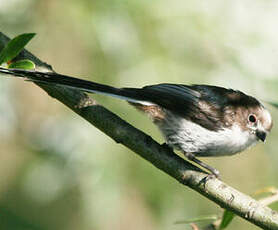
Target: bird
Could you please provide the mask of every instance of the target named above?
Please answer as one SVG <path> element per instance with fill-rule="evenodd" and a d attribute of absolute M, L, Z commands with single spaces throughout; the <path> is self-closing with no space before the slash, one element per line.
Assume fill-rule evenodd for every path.
<path fill-rule="evenodd" d="M 240 91 L 213 85 L 196 84 L 192 85 L 165 83 L 145 86 L 141 88 L 119 88 L 52 72 L 42 72 L 35 70 L 11 69 L 0 67 L 0 73 L 21 77 L 29 81 L 52 85 L 59 85 L 76 89 L 84 92 L 108 95 L 125 100 L 132 106 L 148 115 L 161 132 L 166 141 L 165 144 L 172 149 L 182 152 L 187 159 L 197 164 L 210 172 L 214 176 L 219 177 L 219 171 L 199 159 L 199 157 L 216 157 L 232 155 L 241 152 L 254 145 L 260 141 L 265 142 L 267 136 L 270 132 L 273 125 L 273 121 L 270 112 L 255 98 Z"/>

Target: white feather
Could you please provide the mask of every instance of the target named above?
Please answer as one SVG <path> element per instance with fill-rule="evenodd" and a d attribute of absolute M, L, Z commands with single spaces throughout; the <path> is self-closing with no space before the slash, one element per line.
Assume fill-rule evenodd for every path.
<path fill-rule="evenodd" d="M 150 106 L 151 105 L 156 105 L 153 103 L 148 101 L 144 101 L 135 99 L 128 97 L 115 94 L 111 93 L 101 92 L 103 91 L 93 90 L 89 89 L 80 87 L 66 85 L 60 84 L 56 84 L 59 85 L 64 86 L 70 88 L 81 90 L 83 91 L 97 94 L 110 96 L 116 98 L 123 100 L 130 101 L 128 102 L 138 103 L 144 105 Z M 30 80 L 33 81 L 35 80 Z"/>
<path fill-rule="evenodd" d="M 166 120 L 162 123 L 157 124 L 165 137 L 166 141 L 168 145 L 174 148 L 182 151 L 186 153 L 193 153 L 197 156 L 216 156 L 231 155 L 240 152 L 249 147 L 255 144 L 257 141 L 256 135 L 250 132 L 246 131 L 242 131 L 238 125 L 233 125 L 231 129 L 229 128 L 225 128 L 219 131 L 212 131 L 205 128 L 191 121 L 189 121 L 168 111 Z"/>
<path fill-rule="evenodd" d="M 103 92 L 90 90 L 90 92 L 93 92 L 97 94 L 107 95 L 112 97 L 128 101 L 129 102 L 138 103 L 143 105 L 152 106 L 150 105 L 155 105 L 154 103 L 146 101 L 138 100 L 131 98 L 127 97 L 114 94 L 107 93 Z"/>

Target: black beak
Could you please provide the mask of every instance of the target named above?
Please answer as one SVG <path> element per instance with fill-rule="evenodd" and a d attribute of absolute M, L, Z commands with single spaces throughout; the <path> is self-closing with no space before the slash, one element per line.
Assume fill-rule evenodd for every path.
<path fill-rule="evenodd" d="M 257 138 L 264 142 L 265 142 L 266 136 L 266 132 L 258 130 L 257 129 L 256 134 Z"/>

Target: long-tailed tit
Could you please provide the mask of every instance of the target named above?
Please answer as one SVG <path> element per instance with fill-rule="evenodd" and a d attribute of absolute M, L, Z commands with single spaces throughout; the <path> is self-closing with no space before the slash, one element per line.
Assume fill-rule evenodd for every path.
<path fill-rule="evenodd" d="M 230 155 L 240 152 L 253 145 L 259 140 L 264 142 L 272 127 L 272 119 L 269 112 L 258 100 L 239 91 L 210 85 L 159 84 L 146 86 L 142 88 L 118 88 L 50 72 L 43 72 L 14 69 L 0 68 L 0 72 L 3 73 L 25 78 L 30 81 L 51 84 L 57 84 L 81 90 L 85 92 L 103 94 L 119 98 L 127 101 L 139 110 L 148 114 L 154 123 L 160 130 L 165 138 L 167 145 L 184 153 L 187 158 L 205 168 L 218 177 L 219 172 L 215 169 L 196 158 L 197 157 L 219 156 Z"/>

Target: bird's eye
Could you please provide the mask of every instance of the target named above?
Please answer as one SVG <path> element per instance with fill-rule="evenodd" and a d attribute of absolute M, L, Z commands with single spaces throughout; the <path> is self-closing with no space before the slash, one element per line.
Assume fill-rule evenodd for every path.
<path fill-rule="evenodd" d="M 251 123 L 255 123 L 257 120 L 256 116 L 254 114 L 250 114 L 252 115 L 249 115 L 248 119 Z"/>

